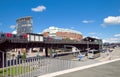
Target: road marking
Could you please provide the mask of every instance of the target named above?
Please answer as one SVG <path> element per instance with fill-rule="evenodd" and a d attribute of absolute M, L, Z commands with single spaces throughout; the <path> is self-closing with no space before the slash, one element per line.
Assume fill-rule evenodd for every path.
<path fill-rule="evenodd" d="M 78 67 L 77 67 L 70 69 L 65 70 L 52 73 L 39 76 L 37 77 L 52 77 L 64 74 L 77 71 L 89 68 L 101 65 L 113 62 L 118 61 L 120 60 L 120 58 L 112 60 L 111 60 L 97 63 L 89 65 Z"/>

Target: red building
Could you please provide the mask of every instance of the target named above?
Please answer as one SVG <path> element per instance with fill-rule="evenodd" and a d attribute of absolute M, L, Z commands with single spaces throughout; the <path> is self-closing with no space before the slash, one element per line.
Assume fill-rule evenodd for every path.
<path fill-rule="evenodd" d="M 66 39 L 77 40 L 81 40 L 83 38 L 82 34 L 78 31 L 73 30 L 69 29 L 66 29 L 54 27 L 49 27 L 49 28 L 44 30 L 43 33 L 43 34 L 46 38 L 48 36 L 57 38 Z"/>

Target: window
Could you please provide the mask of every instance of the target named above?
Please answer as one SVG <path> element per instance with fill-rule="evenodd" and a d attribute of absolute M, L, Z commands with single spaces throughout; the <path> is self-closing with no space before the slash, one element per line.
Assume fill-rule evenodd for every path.
<path fill-rule="evenodd" d="M 5 34 L 1 34 L 1 37 L 5 37 Z"/>
<path fill-rule="evenodd" d="M 16 38 L 18 36 L 14 35 L 13 34 L 13 38 Z"/>

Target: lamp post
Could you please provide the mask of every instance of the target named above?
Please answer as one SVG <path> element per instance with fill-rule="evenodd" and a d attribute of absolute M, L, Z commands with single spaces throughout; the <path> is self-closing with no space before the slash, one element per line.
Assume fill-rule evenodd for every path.
<path fill-rule="evenodd" d="M 101 44 L 100 46 L 100 40 L 98 40 L 99 50 L 100 52 L 100 48 Z"/>
<path fill-rule="evenodd" d="M 89 48 L 89 42 L 88 41 L 89 41 L 87 37 L 86 41 L 87 40 L 87 49 L 86 56 L 88 56 Z"/>
<path fill-rule="evenodd" d="M 88 41 L 89 41 L 87 37 L 87 48 L 88 50 L 89 48 L 89 42 Z"/>

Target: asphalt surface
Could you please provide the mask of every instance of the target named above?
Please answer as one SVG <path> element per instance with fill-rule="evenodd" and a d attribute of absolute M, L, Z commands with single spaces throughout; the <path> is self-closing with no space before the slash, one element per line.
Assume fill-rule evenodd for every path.
<path fill-rule="evenodd" d="M 120 61 L 115 61 L 117 62 L 114 62 L 102 65 L 90 68 L 82 70 L 69 73 L 57 76 L 54 77 L 120 77 Z"/>

